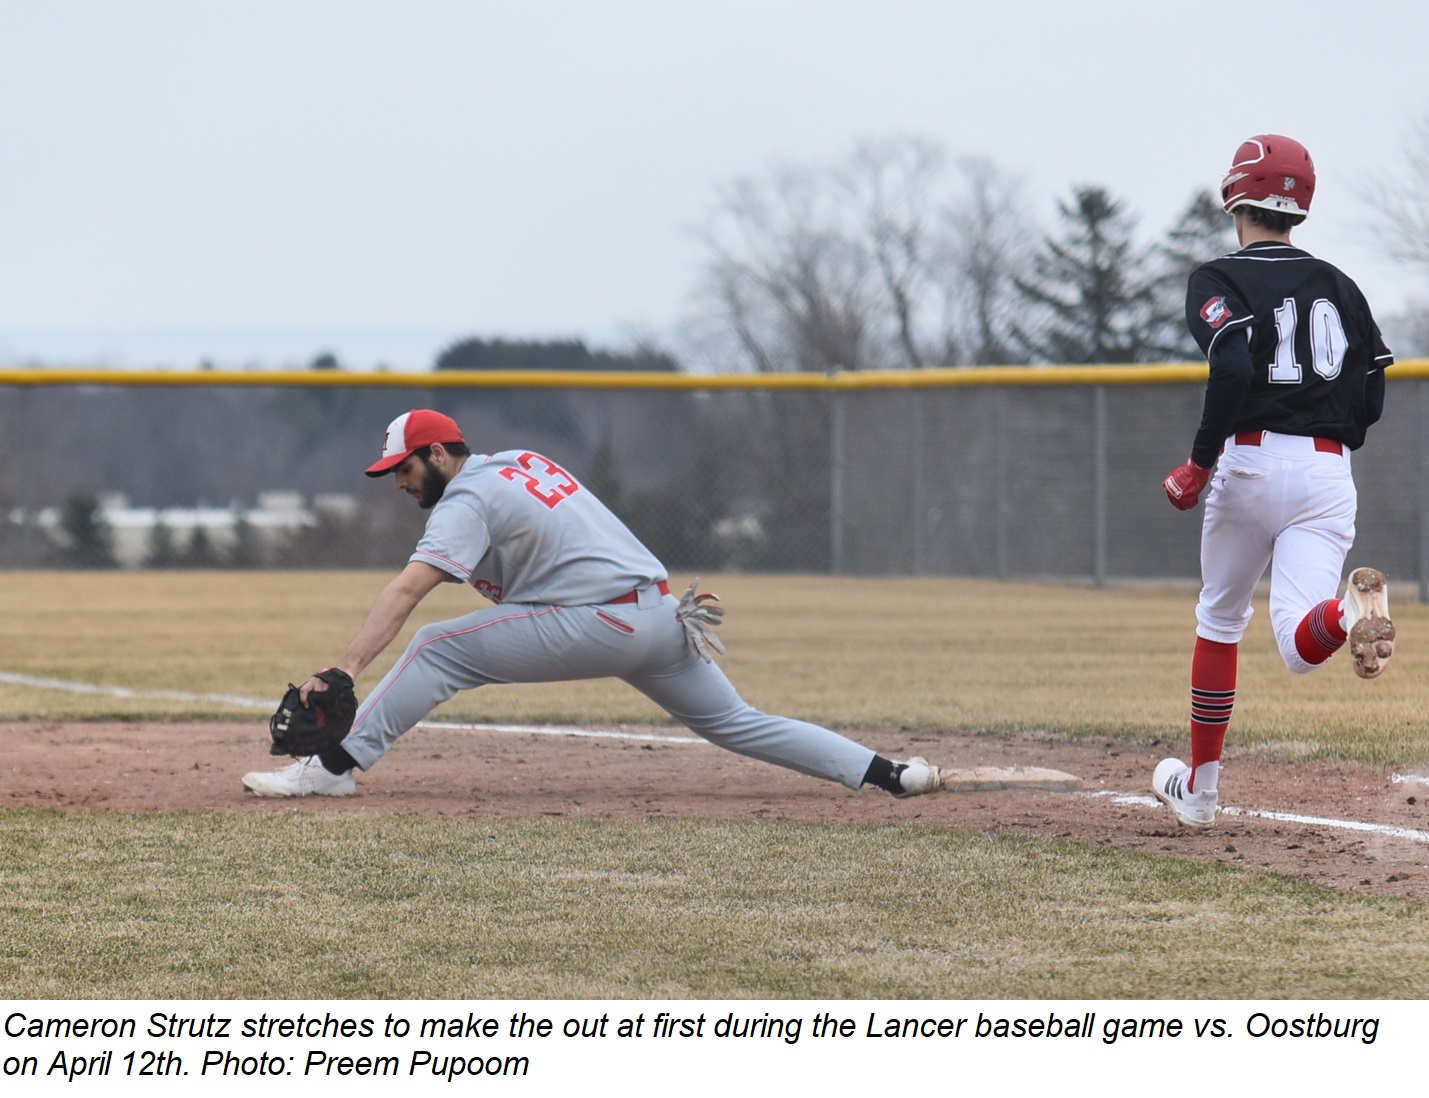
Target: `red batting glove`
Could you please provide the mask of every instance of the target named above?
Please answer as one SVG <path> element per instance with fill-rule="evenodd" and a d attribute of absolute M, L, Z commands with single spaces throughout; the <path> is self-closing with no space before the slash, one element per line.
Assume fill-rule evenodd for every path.
<path fill-rule="evenodd" d="M 1211 475 L 1211 470 L 1201 467 L 1188 459 L 1187 463 L 1173 470 L 1165 479 L 1163 486 L 1169 500 L 1178 510 L 1188 510 L 1195 506 Z"/>

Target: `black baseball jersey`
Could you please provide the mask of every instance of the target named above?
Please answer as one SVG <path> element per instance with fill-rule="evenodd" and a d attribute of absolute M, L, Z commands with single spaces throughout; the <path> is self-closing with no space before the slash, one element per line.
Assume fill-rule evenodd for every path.
<path fill-rule="evenodd" d="M 1210 468 L 1226 437 L 1238 431 L 1257 430 L 1334 439 L 1354 450 L 1362 445 L 1367 427 L 1381 416 L 1384 396 L 1384 369 L 1394 361 L 1359 287 L 1336 267 L 1284 242 L 1259 242 L 1200 266 L 1188 280 L 1187 326 L 1212 367 L 1204 414 L 1191 456 L 1197 464 Z"/>

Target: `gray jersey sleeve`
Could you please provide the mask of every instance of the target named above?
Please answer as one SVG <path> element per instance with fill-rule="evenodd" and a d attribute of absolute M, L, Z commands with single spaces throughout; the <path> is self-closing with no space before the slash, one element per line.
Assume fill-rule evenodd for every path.
<path fill-rule="evenodd" d="M 490 546 L 490 533 L 485 521 L 468 500 L 455 497 L 449 502 L 444 498 L 432 512 L 423 535 L 411 557 L 412 561 L 421 561 L 449 574 L 464 583 L 473 583 L 479 565 Z"/>

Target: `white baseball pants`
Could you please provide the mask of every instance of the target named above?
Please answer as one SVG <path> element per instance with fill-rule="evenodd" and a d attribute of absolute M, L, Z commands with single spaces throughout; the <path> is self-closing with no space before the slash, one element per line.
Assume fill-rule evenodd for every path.
<path fill-rule="evenodd" d="M 1315 439 L 1264 432 L 1261 445 L 1241 445 L 1229 439 L 1212 478 L 1202 529 L 1201 562 L 1203 585 L 1197 609 L 1197 636 L 1223 643 L 1239 643 L 1252 617 L 1252 595 L 1268 564 L 1271 568 L 1270 613 L 1277 644 L 1287 667 L 1301 674 L 1315 669 L 1297 654 L 1295 629 L 1313 605 L 1337 597 L 1345 559 L 1354 539 L 1357 498 L 1348 450 L 1338 454 L 1315 449 Z"/>

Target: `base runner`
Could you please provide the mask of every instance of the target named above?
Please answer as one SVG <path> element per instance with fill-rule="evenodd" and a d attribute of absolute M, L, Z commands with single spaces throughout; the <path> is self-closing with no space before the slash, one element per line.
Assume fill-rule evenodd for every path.
<path fill-rule="evenodd" d="M 1223 208 L 1233 216 L 1241 250 L 1202 265 L 1188 279 L 1188 328 L 1210 362 L 1201 423 L 1188 460 L 1163 481 L 1170 502 L 1182 511 L 1193 507 L 1209 484 L 1201 540 L 1202 585 L 1191 671 L 1191 760 L 1165 759 L 1154 769 L 1153 792 L 1187 826 L 1210 827 L 1217 812 L 1220 762 L 1235 699 L 1238 647 L 1252 615 L 1251 597 L 1268 564 L 1271 569 L 1270 615 L 1280 653 L 1290 670 L 1307 674 L 1323 664 L 1348 641 L 1355 672 L 1364 679 L 1379 677 L 1394 650 L 1395 630 L 1389 615 L 1385 575 L 1368 566 L 1351 570 L 1341 599 L 1335 597 L 1355 531 L 1357 496 L 1351 473 L 1351 452 L 1359 448 L 1384 407 L 1385 369 L 1394 361 L 1359 287 L 1335 267 L 1292 245 L 1289 234 L 1308 214 L 1316 183 L 1313 162 L 1302 145 L 1280 135 L 1259 135 L 1241 144 L 1222 183 Z"/>

